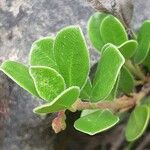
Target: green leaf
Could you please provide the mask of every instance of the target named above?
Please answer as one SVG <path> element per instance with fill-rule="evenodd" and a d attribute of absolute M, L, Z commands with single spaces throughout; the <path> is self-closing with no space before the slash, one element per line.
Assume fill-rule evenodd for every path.
<path fill-rule="evenodd" d="M 103 53 L 106 49 L 107 48 L 110 46 L 112 46 L 112 44 L 110 43 L 105 44 L 102 48 L 101 53 Z"/>
<path fill-rule="evenodd" d="M 34 81 L 35 85 L 36 88 L 38 93 L 42 99 L 49 101 L 53 100 L 53 99 L 65 89 L 65 83 L 63 77 L 55 70 L 51 68 L 42 66 L 32 66 L 31 68 L 30 66 L 30 71 L 29 71 Z"/>
<path fill-rule="evenodd" d="M 150 96 L 146 96 L 148 97 L 144 97 L 142 100 L 142 105 L 146 105 L 148 107 L 149 111 L 150 114 Z"/>
<path fill-rule="evenodd" d="M 138 45 L 138 43 L 134 40 L 130 40 L 123 43 L 123 44 L 118 47 L 118 48 L 124 57 L 127 59 L 131 58 L 135 53 L 137 49 Z"/>
<path fill-rule="evenodd" d="M 116 99 L 118 92 L 117 94 L 119 85 L 120 78 L 120 74 L 119 74 L 116 82 L 112 90 L 106 99 L 108 101 L 109 100 L 110 101 L 115 100 L 115 97 Z"/>
<path fill-rule="evenodd" d="M 138 38 L 137 37 L 138 45 L 139 45 L 134 58 L 135 63 L 140 64 L 144 61 L 148 54 L 150 46 L 150 21 L 145 21 L 141 27 L 139 31 Z"/>
<path fill-rule="evenodd" d="M 150 72 L 150 50 L 146 58 L 143 63 L 144 65 L 144 67 L 145 65 Z"/>
<path fill-rule="evenodd" d="M 28 67 L 18 62 L 12 61 L 8 61 L 10 60 L 6 61 L 3 64 L 2 62 L 1 69 L 9 78 L 10 78 L 15 82 L 21 87 L 27 91 L 35 96 L 39 97 L 38 93 L 37 92 L 33 81 L 29 73 Z"/>
<path fill-rule="evenodd" d="M 142 104 L 146 104 L 150 105 L 150 96 L 146 96 L 148 97 L 145 97 L 141 100 Z"/>
<path fill-rule="evenodd" d="M 50 37 L 46 37 L 42 38 L 38 40 L 33 43 L 31 48 L 30 55 L 29 64 L 32 66 L 45 66 L 54 68 L 58 68 L 56 67 L 56 63 L 54 57 L 54 48 L 53 50 L 54 40 Z"/>
<path fill-rule="evenodd" d="M 95 112 L 99 110 L 100 109 L 86 109 L 82 111 L 80 117 L 83 117 L 90 114 Z"/>
<path fill-rule="evenodd" d="M 149 120 L 149 111 L 147 106 L 141 106 L 143 105 L 136 107 L 132 113 L 131 114 L 126 128 L 125 133 L 125 134 L 127 141 L 133 141 L 137 139 L 142 135 L 146 128 L 148 124 Z"/>
<path fill-rule="evenodd" d="M 115 17 L 111 15 L 110 15 L 106 17 L 105 17 L 102 22 L 100 28 L 100 33 L 105 44 L 107 43 L 111 43 L 117 46 L 118 46 L 127 41 L 128 39 L 127 33 L 126 33 L 125 29 L 119 20 Z"/>
<path fill-rule="evenodd" d="M 103 52 L 97 68 L 97 69 L 93 83 L 92 94 L 91 92 L 92 99 L 93 101 L 97 101 L 105 99 L 110 93 L 112 90 L 115 84 L 121 68 L 125 61 L 123 57 L 119 51 L 115 46 L 111 45 Z"/>
<path fill-rule="evenodd" d="M 92 85 L 90 80 L 89 77 L 85 85 L 81 91 L 80 93 L 80 97 L 81 99 L 90 100 L 91 95 Z"/>
<path fill-rule="evenodd" d="M 89 73 L 90 65 L 89 54 L 85 41 L 83 34 L 81 30 L 78 26 L 71 26 L 61 30 L 57 35 L 54 46 L 54 53 L 57 65 L 58 65 L 59 71 L 59 72 L 63 77 L 66 83 L 67 87 L 74 86 L 78 86 L 81 88 L 83 87 L 87 79 Z"/>
<path fill-rule="evenodd" d="M 74 126 L 76 129 L 82 132 L 90 135 L 94 135 L 101 132 L 106 130 L 114 126 L 119 120 L 119 118 L 117 116 L 113 115 L 111 111 L 107 110 L 99 110 L 95 112 L 94 112 L 84 116 L 85 117 L 82 117 L 75 121 Z"/>
<path fill-rule="evenodd" d="M 70 108 L 73 103 L 78 99 L 80 91 L 79 87 L 73 86 L 65 90 L 59 95 L 51 102 L 35 108 L 33 111 L 35 113 L 44 113 L 44 114 L 48 113 L 57 112 L 61 110 L 64 110 Z"/>
<path fill-rule="evenodd" d="M 124 66 L 121 68 L 121 73 L 119 83 L 119 89 L 122 89 L 120 90 L 127 94 L 129 94 L 133 92 L 134 86 L 134 77 L 133 76 L 128 69 Z"/>
<path fill-rule="evenodd" d="M 93 45 L 97 50 L 101 51 L 101 49 L 104 44 L 102 40 L 102 38 L 100 34 L 100 30 L 99 29 L 102 21 L 107 15 L 108 14 L 97 12 L 93 14 L 90 18 L 88 22 L 88 28 L 87 26 L 88 32 L 88 34 L 91 41 Z"/>

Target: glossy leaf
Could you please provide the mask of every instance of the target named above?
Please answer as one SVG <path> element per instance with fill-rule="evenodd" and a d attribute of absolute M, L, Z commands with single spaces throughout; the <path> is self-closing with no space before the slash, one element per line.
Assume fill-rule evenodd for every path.
<path fill-rule="evenodd" d="M 42 38 L 34 42 L 32 45 L 30 54 L 29 63 L 32 66 L 45 66 L 54 68 L 58 68 L 56 66 L 56 63 L 54 57 L 54 48 L 53 50 L 54 40 L 50 37 L 45 37 L 43 38 Z"/>
<path fill-rule="evenodd" d="M 127 41 L 128 39 L 127 33 L 126 33 L 125 29 L 119 20 L 115 17 L 111 15 L 110 15 L 106 17 L 105 17 L 102 22 L 100 28 L 100 33 L 105 44 L 107 43 L 111 43 L 117 46 L 118 46 Z"/>
<path fill-rule="evenodd" d="M 90 100 L 91 95 L 92 85 L 90 79 L 88 79 L 85 85 L 81 91 L 80 96 L 81 99 Z"/>
<path fill-rule="evenodd" d="M 125 133 L 126 139 L 129 141 L 133 141 L 137 139 L 142 135 L 146 128 L 148 124 L 149 120 L 149 111 L 147 106 L 141 106 L 143 105 L 136 107 L 132 113 L 131 114 L 126 128 Z"/>
<path fill-rule="evenodd" d="M 91 93 L 93 102 L 94 101 L 97 101 L 105 99 L 110 93 L 112 90 L 115 84 L 121 68 L 125 61 L 123 57 L 119 51 L 115 46 L 109 46 L 102 54 L 101 58 L 99 62 L 95 76 L 93 83 L 92 93 Z"/>
<path fill-rule="evenodd" d="M 107 15 L 108 14 L 97 12 L 95 14 L 91 16 L 88 22 L 88 34 L 91 41 L 93 45 L 97 50 L 101 51 L 101 49 L 104 44 L 102 39 L 101 36 L 99 28 L 100 28 L 100 25 L 102 21 Z"/>
<path fill-rule="evenodd" d="M 57 65 L 58 65 L 59 72 L 63 77 L 67 86 L 67 87 L 74 86 L 78 86 L 81 88 L 83 87 L 87 79 L 89 71 L 89 66 L 90 68 L 89 61 L 89 54 L 82 31 L 81 30 L 78 26 L 72 26 L 61 30 L 57 35 L 54 46 L 54 53 Z"/>
<path fill-rule="evenodd" d="M 127 59 L 131 58 L 135 53 L 137 49 L 138 45 L 138 43 L 134 40 L 130 40 L 123 43 L 123 44 L 118 47 L 118 48 L 124 57 Z"/>
<path fill-rule="evenodd" d="M 42 99 L 49 101 L 53 100 L 53 99 L 65 89 L 65 85 L 64 80 L 60 74 L 55 70 L 51 68 L 42 66 L 34 66 L 30 67 L 30 73 L 34 81 L 35 85 L 36 88 L 38 93 Z"/>
<path fill-rule="evenodd" d="M 90 135 L 94 135 L 101 132 L 106 130 L 114 126 L 119 120 L 119 118 L 117 116 L 113 115 L 111 111 L 107 110 L 99 110 L 95 112 L 94 112 L 84 116 L 85 117 L 82 117 L 75 121 L 74 126 L 76 129 L 82 132 Z"/>
<path fill-rule="evenodd" d="M 51 102 L 35 108 L 33 111 L 36 113 L 42 113 L 46 114 L 47 113 L 58 112 L 58 111 L 67 109 L 71 107 L 71 106 L 78 98 L 80 91 L 79 87 L 73 86 L 65 90 L 59 95 Z"/>
<path fill-rule="evenodd" d="M 35 96 L 39 96 L 37 92 L 33 81 L 29 73 L 28 67 L 18 62 L 12 61 L 8 61 L 10 60 L 6 61 L 1 65 L 1 70 L 10 78 L 15 82 L 21 87 L 27 91 Z"/>
<path fill-rule="evenodd" d="M 144 61 L 148 54 L 150 46 L 150 21 L 145 21 L 139 31 L 138 38 L 137 37 L 138 45 L 139 45 L 134 58 L 135 63 L 140 64 Z"/>
<path fill-rule="evenodd" d="M 122 91 L 127 94 L 132 93 L 134 88 L 134 77 L 133 76 L 128 69 L 124 66 L 124 67 L 121 68 L 121 73 L 119 83 L 119 87 L 121 90 Z"/>

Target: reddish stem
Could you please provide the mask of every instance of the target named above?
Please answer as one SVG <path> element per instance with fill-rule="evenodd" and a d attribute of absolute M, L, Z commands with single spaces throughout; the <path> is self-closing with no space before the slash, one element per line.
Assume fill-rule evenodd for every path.
<path fill-rule="evenodd" d="M 66 121 L 66 118 L 65 111 L 60 111 L 59 113 L 58 111 L 57 117 L 53 119 L 52 123 L 52 127 L 55 133 L 59 133 L 60 131 L 65 130 L 66 126 L 65 119 Z"/>

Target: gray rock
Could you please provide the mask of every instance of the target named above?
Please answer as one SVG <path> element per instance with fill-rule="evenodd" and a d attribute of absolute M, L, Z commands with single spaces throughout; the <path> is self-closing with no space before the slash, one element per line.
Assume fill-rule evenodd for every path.
<path fill-rule="evenodd" d="M 150 10 L 149 12 L 150 5 L 150 1 L 148 0 L 140 1 L 142 0 L 134 0 L 134 11 L 133 16 L 132 25 L 135 30 L 139 30 L 138 29 L 141 25 L 144 20 L 150 19 Z"/>
<path fill-rule="evenodd" d="M 58 1 L 52 0 L 25 0 L 5 0 L 0 2 L 0 61 L 2 62 L 7 59 L 16 60 L 27 63 L 29 53 L 32 42 L 41 37 L 50 35 L 53 36 L 55 35 L 57 31 L 66 26 L 71 25 L 79 24 L 82 28 L 85 34 L 86 28 L 86 22 L 91 14 L 92 12 L 91 8 L 82 0 L 56 0 Z M 1 110 L 5 112 L 0 117 L 1 120 L 0 125 L 0 149 L 7 150 L 35 150 L 53 150 L 53 139 L 55 138 L 55 134 L 51 130 L 50 122 L 52 117 L 46 119 L 33 114 L 32 110 L 35 106 L 40 105 L 41 101 L 38 102 L 37 100 L 25 91 L 20 88 L 3 74 L 1 72 L 0 77 L 0 88 L 2 89 L 0 92 L 0 97 L 5 97 L 2 99 L 0 99 L 0 104 Z"/>
<path fill-rule="evenodd" d="M 94 11 L 84 0 L 2 0 L 0 3 L 0 63 L 7 59 L 16 60 L 27 63 L 29 53 L 32 42 L 41 37 L 50 35 L 55 36 L 56 32 L 62 28 L 69 25 L 80 25 L 86 37 L 90 50 L 92 61 L 91 63 L 97 59 L 97 54 L 92 50 L 91 46 L 87 37 L 86 28 L 87 21 L 89 17 Z M 2 73 L 0 73 L 0 149 L 3 150 L 54 150 L 54 139 L 56 138 L 55 134 L 51 130 L 50 123 L 51 117 L 46 118 L 38 116 L 32 113 L 32 109 L 37 105 L 41 104 L 41 101 L 37 101 L 36 99 L 16 85 L 14 82 L 9 79 Z M 139 0 L 135 0 L 135 7 L 133 20 L 132 24 L 135 29 L 139 27 L 142 21 L 150 17 L 149 9 L 150 5 L 150 1 L 146 0 L 143 2 Z"/>

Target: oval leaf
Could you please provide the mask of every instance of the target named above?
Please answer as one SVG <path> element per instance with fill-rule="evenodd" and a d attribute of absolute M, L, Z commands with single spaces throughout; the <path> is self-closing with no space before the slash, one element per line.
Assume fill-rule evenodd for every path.
<path fill-rule="evenodd" d="M 131 114 L 126 128 L 125 133 L 125 134 L 127 141 L 133 141 L 140 137 L 142 135 L 146 128 L 148 124 L 149 120 L 149 111 L 147 106 L 141 106 L 143 105 L 136 107 L 132 113 Z"/>
<path fill-rule="evenodd" d="M 80 97 L 81 99 L 90 100 L 91 95 L 92 85 L 90 80 L 89 77 L 85 85 L 81 91 L 80 93 Z"/>
<path fill-rule="evenodd" d="M 104 44 L 101 37 L 99 27 L 100 29 L 100 25 L 102 21 L 107 15 L 108 14 L 97 12 L 95 14 L 91 16 L 88 22 L 88 28 L 87 26 L 88 30 L 88 34 L 91 41 L 93 45 L 97 50 L 101 51 L 101 49 Z"/>
<path fill-rule="evenodd" d="M 33 43 L 31 48 L 30 57 L 29 64 L 32 66 L 45 66 L 49 67 L 56 68 L 56 63 L 54 57 L 54 48 L 53 50 L 54 40 L 50 37 L 45 37 L 43 38 L 42 38 L 38 40 Z"/>
<path fill-rule="evenodd" d="M 110 93 L 112 90 L 115 84 L 120 70 L 125 61 L 123 57 L 119 51 L 116 47 L 111 45 L 103 52 L 97 68 L 97 69 L 93 83 L 92 94 L 91 92 L 92 99 L 93 101 L 97 101 L 105 99 Z"/>
<path fill-rule="evenodd" d="M 146 67 L 150 72 L 150 50 L 146 58 L 143 63 L 145 65 L 143 66 L 147 66 Z"/>
<path fill-rule="evenodd" d="M 150 45 L 150 21 L 145 21 L 139 31 L 138 38 L 137 37 L 138 45 L 139 45 L 134 58 L 135 63 L 139 64 L 143 62 L 147 56 L 149 51 Z"/>
<path fill-rule="evenodd" d="M 71 26 L 72 27 L 68 27 L 60 31 L 57 35 L 54 46 L 54 51 L 56 62 L 57 63 L 60 74 L 62 75 L 66 83 L 67 87 L 72 86 L 78 86 L 81 88 L 83 87 L 87 79 L 89 71 L 89 66 L 90 68 L 89 61 L 89 55 L 88 51 L 83 34 L 80 28 L 79 27 Z"/>
<path fill-rule="evenodd" d="M 73 86 L 74 87 L 69 87 L 69 88 L 65 90 L 59 95 L 50 103 L 43 105 L 39 107 L 37 107 L 32 111 L 35 113 L 44 113 L 44 114 L 48 113 L 57 112 L 61 110 L 64 110 L 70 108 L 73 103 L 78 99 L 80 91 L 79 87 Z"/>
<path fill-rule="evenodd" d="M 13 61 L 8 61 L 10 60 L 6 61 L 1 65 L 1 70 L 9 77 L 14 81 L 21 87 L 27 91 L 35 96 L 38 96 L 39 97 L 38 93 L 37 93 L 33 80 L 30 75 L 29 72 L 28 67 L 20 63 Z"/>
<path fill-rule="evenodd" d="M 118 46 L 127 41 L 128 39 L 127 33 L 126 33 L 125 29 L 119 20 L 115 17 L 111 15 L 110 15 L 106 17 L 105 17 L 102 22 L 100 28 L 100 33 L 105 44 L 107 43 L 111 43 L 117 46 Z"/>
<path fill-rule="evenodd" d="M 65 85 L 64 80 L 60 74 L 55 70 L 51 68 L 42 66 L 34 66 L 30 67 L 30 73 L 34 81 L 35 85 L 36 88 L 38 93 L 42 99 L 49 101 L 53 100 L 53 99 L 65 89 Z"/>
<path fill-rule="evenodd" d="M 116 82 L 112 90 L 108 96 L 107 96 L 105 100 L 109 101 L 108 100 L 110 101 L 115 100 L 118 94 L 118 90 L 120 77 L 120 74 L 119 74 Z"/>
<path fill-rule="evenodd" d="M 131 94 L 129 93 L 133 92 L 134 86 L 134 77 L 133 76 L 128 69 L 124 66 L 124 67 L 121 68 L 121 73 L 119 83 L 119 89 L 122 89 L 120 90 L 127 94 Z"/>
<path fill-rule="evenodd" d="M 101 132 L 106 130 L 114 126 L 119 120 L 119 118 L 117 116 L 113 115 L 111 111 L 107 110 L 99 110 L 95 112 L 94 112 L 84 116 L 85 117 L 82 117 L 75 121 L 74 126 L 76 129 L 82 132 L 90 135 L 94 135 Z"/>
<path fill-rule="evenodd" d="M 127 59 L 131 58 L 135 53 L 137 49 L 138 45 L 138 43 L 134 40 L 130 40 L 123 43 L 123 44 L 118 47 L 118 48 L 123 56 Z"/>

